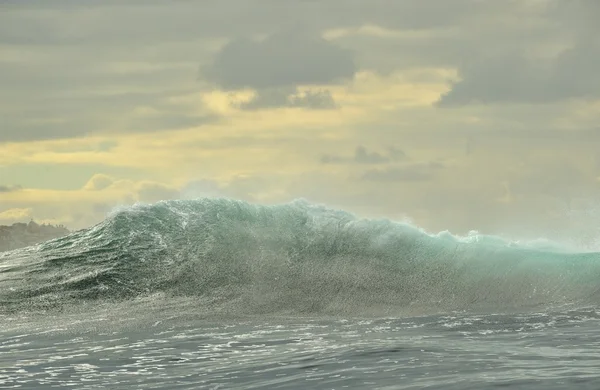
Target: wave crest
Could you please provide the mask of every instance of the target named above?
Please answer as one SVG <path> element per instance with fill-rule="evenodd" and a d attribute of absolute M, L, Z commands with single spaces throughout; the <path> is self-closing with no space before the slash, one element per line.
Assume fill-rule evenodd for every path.
<path fill-rule="evenodd" d="M 392 315 L 408 310 L 507 310 L 563 304 L 589 304 L 597 301 L 600 284 L 600 255 L 596 253 L 573 253 L 507 242 L 497 237 L 476 235 L 461 238 L 445 233 L 430 235 L 408 224 L 389 221 L 360 219 L 346 212 L 298 200 L 284 205 L 264 206 L 223 198 L 166 201 L 151 205 L 139 205 L 118 211 L 96 226 L 41 245 L 0 255 L 0 305 L 4 311 L 49 308 L 92 301 L 119 301 L 159 294 L 169 297 L 187 297 L 206 313 L 229 312 L 244 314 L 269 313 L 339 313 L 361 315 L 374 312 Z"/>

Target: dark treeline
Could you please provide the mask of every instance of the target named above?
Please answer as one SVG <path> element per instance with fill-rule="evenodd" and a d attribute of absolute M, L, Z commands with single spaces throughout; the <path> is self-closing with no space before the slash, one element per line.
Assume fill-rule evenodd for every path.
<path fill-rule="evenodd" d="M 45 241 L 63 236 L 70 232 L 65 226 L 61 225 L 39 224 L 33 221 L 26 223 L 15 223 L 9 226 L 4 225 L 0 225 L 0 251 L 7 251 L 36 244 Z"/>

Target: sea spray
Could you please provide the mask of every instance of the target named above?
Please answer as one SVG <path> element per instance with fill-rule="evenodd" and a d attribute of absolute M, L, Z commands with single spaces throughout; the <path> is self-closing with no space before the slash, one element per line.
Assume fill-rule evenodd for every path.
<path fill-rule="evenodd" d="M 461 238 L 445 233 L 431 235 L 407 223 L 357 218 L 352 214 L 299 200 L 283 205 L 267 206 L 220 198 L 165 201 L 150 205 L 138 205 L 115 212 L 98 225 L 37 246 L 0 254 L 0 310 L 4 312 L 49 310 L 84 304 L 104 304 L 160 296 L 164 299 L 189 299 L 201 313 L 260 314 L 296 314 L 395 315 L 408 312 L 445 311 L 501 311 L 537 309 L 566 304 L 580 306 L 598 303 L 600 284 L 600 254 L 567 252 L 557 246 L 515 244 L 496 237 L 475 235 Z"/>

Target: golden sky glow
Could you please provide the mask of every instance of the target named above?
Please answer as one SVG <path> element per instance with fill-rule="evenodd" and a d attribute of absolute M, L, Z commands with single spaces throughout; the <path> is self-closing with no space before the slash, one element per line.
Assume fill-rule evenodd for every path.
<path fill-rule="evenodd" d="M 282 202 L 302 197 L 370 216 L 410 219 L 427 229 L 463 233 L 472 229 L 498 233 L 516 228 L 533 235 L 555 234 L 583 214 L 593 225 L 600 186 L 600 131 L 600 79 L 593 65 L 600 61 L 600 44 L 588 38 L 599 30 L 590 14 L 600 15 L 595 3 L 582 1 L 456 2 L 440 11 L 438 2 L 398 1 L 381 1 L 372 9 L 358 9 L 353 2 L 301 2 L 272 8 L 253 0 L 242 14 L 234 2 L 109 2 L 87 5 L 64 1 L 41 3 L 9 3 L 0 14 L 0 182 L 0 225 L 33 218 L 81 229 L 103 219 L 114 207 L 183 197 L 224 196 L 265 203 Z M 30 29 L 27 21 L 36 21 L 40 29 Z"/>

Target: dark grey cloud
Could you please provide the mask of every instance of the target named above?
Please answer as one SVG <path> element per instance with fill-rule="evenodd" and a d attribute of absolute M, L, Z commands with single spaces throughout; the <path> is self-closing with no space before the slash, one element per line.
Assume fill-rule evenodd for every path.
<path fill-rule="evenodd" d="M 0 143 L 7 142 L 19 142 L 39 140 L 46 140 L 72 138 L 82 137 L 92 133 L 98 128 L 95 124 L 90 124 L 81 128 L 82 124 L 71 120 L 60 123 L 54 123 L 50 122 L 46 123 L 40 122 L 36 123 L 18 122 L 11 125 L 7 131 L 0 132 Z"/>
<path fill-rule="evenodd" d="M 76 137 L 99 132 L 110 126 L 110 119 L 124 117 L 137 106 L 160 108 L 161 101 L 178 90 L 195 91 L 206 87 L 204 81 L 225 89 L 249 87 L 258 90 L 256 99 L 240 107 L 249 110 L 274 107 L 335 108 L 336 103 L 328 90 L 311 90 L 301 95 L 295 87 L 302 84 L 332 84 L 351 79 L 358 70 L 367 69 L 383 73 L 414 67 L 457 67 L 462 78 L 439 102 L 440 106 L 459 106 L 474 102 L 495 103 L 542 103 L 568 99 L 598 98 L 600 91 L 600 80 L 595 68 L 600 61 L 599 35 L 600 3 L 593 0 L 502 1 L 458 0 L 452 1 L 406 0 L 345 0 L 280 2 L 272 0 L 210 0 L 199 2 L 124 1 L 84 2 L 70 0 L 24 1 L 0 1 L 0 116 L 3 120 L 0 142 Z M 149 131 L 200 125 L 217 119 L 201 116 L 190 116 L 169 106 L 164 117 L 133 123 L 129 131 Z M 394 38 L 360 34 L 329 40 L 320 38 L 324 31 L 334 29 L 351 30 L 364 25 L 375 25 L 396 30 Z M 85 92 L 111 90 L 127 91 L 120 94 L 86 96 Z M 567 48 L 556 56 L 544 53 L 553 45 Z M 194 83 L 199 63 L 202 69 L 200 83 Z M 150 66 L 136 71 L 135 64 Z"/>
<path fill-rule="evenodd" d="M 437 1 L 433 0 L 411 0 L 405 1 L 383 0 L 377 0 L 366 2 L 359 0 L 353 0 L 343 4 L 349 4 L 347 12 L 354 16 L 354 21 L 369 22 L 381 25 L 385 27 L 412 30 L 417 30 L 452 26 L 480 18 L 486 15 L 497 13 L 511 7 L 501 2 L 470 0 Z"/>
<path fill-rule="evenodd" d="M 466 65 L 459 71 L 462 80 L 453 85 L 451 90 L 442 96 L 438 104 L 442 107 L 446 106 L 461 105 L 473 103 L 491 103 L 512 101 L 516 99 L 523 101 L 548 101 L 552 99 L 548 94 L 550 86 L 545 83 L 549 78 L 543 75 L 543 67 L 530 62 L 521 54 L 505 54 L 492 57 L 476 59 L 476 62 Z"/>
<path fill-rule="evenodd" d="M 326 84 L 338 83 L 352 78 L 357 70 L 354 63 L 353 53 L 329 42 L 316 35 L 312 35 L 293 30 L 283 33 L 276 33 L 260 41 L 244 38 L 236 39 L 225 45 L 215 58 L 213 63 L 201 70 L 202 75 L 208 80 L 225 89 L 235 89 L 252 88 L 257 90 L 303 85 Z"/>
<path fill-rule="evenodd" d="M 399 167 L 391 167 L 380 169 L 367 170 L 362 177 L 363 180 L 368 181 L 388 182 L 407 181 L 427 181 L 433 179 L 437 171 L 444 168 L 443 164 L 439 162 L 432 162 L 428 163 L 419 163 L 411 164 Z"/>
<path fill-rule="evenodd" d="M 546 0 L 545 15 L 551 20 L 560 25 L 571 34 L 580 34 L 597 33 L 598 27 L 598 19 L 600 16 L 600 3 L 593 0 L 573 0 L 569 1 L 555 0 Z"/>
<path fill-rule="evenodd" d="M 31 61 L 2 61 L 2 47 L 0 47 L 0 102 L 0 116 L 3 120 L 3 128 L 0 132 L 0 142 L 72 138 L 101 133 L 115 128 L 125 132 L 150 132 L 201 125 L 218 119 L 214 116 L 207 116 L 200 113 L 190 113 L 189 109 L 168 102 L 170 98 L 197 92 L 198 86 L 194 80 L 197 69 L 196 61 L 188 63 L 190 67 L 161 63 L 157 65 L 151 61 L 121 61 L 119 50 L 98 54 L 86 47 L 79 52 L 57 49 L 59 55 L 50 51 L 25 49 L 21 55 L 25 58 L 29 55 L 33 56 Z M 148 119 L 138 117 L 130 118 L 133 111 L 141 107 L 155 110 L 160 114 Z M 129 120 L 129 126 L 123 126 Z"/>
<path fill-rule="evenodd" d="M 1 185 L 0 183 L 0 193 L 5 193 L 18 191 L 22 189 L 22 186 L 18 185 Z"/>
<path fill-rule="evenodd" d="M 376 13 L 364 9 L 361 25 L 373 25 L 393 29 L 390 36 L 357 32 L 352 23 L 347 23 L 345 27 L 354 32 L 334 40 L 342 46 L 356 49 L 356 60 L 359 68 L 373 70 L 385 75 L 400 69 L 425 66 L 430 67 L 456 67 L 469 60 L 492 55 L 502 50 L 520 48 L 526 51 L 536 50 L 537 46 L 541 44 L 561 42 L 565 35 L 565 28 L 557 24 L 560 14 L 549 15 L 546 4 L 523 1 L 459 1 L 444 2 L 424 1 L 385 1 L 377 2 L 380 6 Z M 370 3 L 364 7 L 374 8 L 376 4 Z"/>
<path fill-rule="evenodd" d="M 254 110 L 268 108 L 288 107 L 293 108 L 322 109 L 331 109 L 338 108 L 329 90 L 311 90 L 300 92 L 296 89 L 282 88 L 273 88 L 265 90 L 259 90 L 255 98 L 248 102 L 243 103 L 239 105 L 240 108 L 248 110 Z"/>
<path fill-rule="evenodd" d="M 568 99 L 587 99 L 600 97 L 600 74 L 595 67 L 600 61 L 600 41 L 591 38 L 580 41 L 577 45 L 562 52 L 555 58 L 542 60 L 527 58 L 524 52 L 507 52 L 497 56 L 479 59 L 475 62 L 464 66 L 460 71 L 462 80 L 455 84 L 449 92 L 442 96 L 439 102 L 439 106 L 454 106 L 472 103 L 504 103 L 511 102 L 544 103 Z"/>
<path fill-rule="evenodd" d="M 369 22 L 392 28 L 421 29 L 443 26 L 450 26 L 491 13 L 497 12 L 503 2 L 483 2 L 475 0 L 455 0 L 451 2 L 412 0 L 373 0 L 366 3 L 362 0 L 305 1 L 284 2 L 269 0 L 207 0 L 199 2 L 180 0 L 167 3 L 155 0 L 145 1 L 105 1 L 101 2 L 64 0 L 46 1 L 34 0 L 25 2 L 4 0 L 0 4 L 0 24 L 0 42 L 30 45 L 62 45 L 67 44 L 126 45 L 146 43 L 175 42 L 203 37 L 229 37 L 269 33 L 294 26 L 305 31 L 315 32 L 327 28 L 358 26 Z"/>
<path fill-rule="evenodd" d="M 200 126 L 220 120 L 215 114 L 192 113 L 184 107 L 168 103 L 168 97 L 184 95 L 190 93 L 190 89 L 167 89 L 143 92 L 136 91 L 139 87 L 135 81 L 124 82 L 120 87 L 110 83 L 108 77 L 95 78 L 75 77 L 72 81 L 63 73 L 64 81 L 48 88 L 37 89 L 26 82 L 27 73 L 19 73 L 18 78 L 23 80 L 23 89 L 18 91 L 18 83 L 13 80 L 14 91 L 0 90 L 0 101 L 6 102 L 0 108 L 0 114 L 3 119 L 3 128 L 0 132 L 0 142 L 16 142 L 51 139 L 61 139 L 82 137 L 92 134 L 108 133 L 116 129 L 121 132 L 142 133 Z M 94 89 L 106 87 L 127 90 L 127 86 L 131 87 L 132 92 L 113 93 L 89 93 L 83 86 L 81 90 L 72 87 L 80 83 Z M 145 116 L 132 116 L 133 112 L 140 108 L 155 110 L 157 114 Z M 108 145 L 98 146 L 100 150 L 112 147 Z"/>
<path fill-rule="evenodd" d="M 597 65 L 600 61 L 600 42 L 597 38 L 600 33 L 600 28 L 597 21 L 600 17 L 600 5 L 597 1 L 577 0 L 568 2 L 553 0 L 543 1 L 544 7 L 540 7 L 535 15 L 530 15 L 520 23 L 515 24 L 512 31 L 537 32 L 536 34 L 525 34 L 519 39 L 515 36 L 512 41 L 495 41 L 504 43 L 490 49 L 475 52 L 457 64 L 461 78 L 439 101 L 439 106 L 457 106 L 472 103 L 545 103 L 573 99 L 594 99 L 600 97 L 600 74 L 597 70 Z M 553 46 L 565 47 L 556 54 L 549 54 L 548 48 Z M 480 36 L 480 45 L 490 44 L 484 41 Z"/>
<path fill-rule="evenodd" d="M 94 134 L 111 134 L 113 130 L 109 119 L 113 118 L 116 112 L 106 112 L 107 118 L 94 122 L 94 118 L 78 117 L 69 117 L 55 121 L 49 117 L 47 122 L 43 120 L 31 122 L 26 120 L 16 122 L 6 131 L 0 132 L 0 142 L 21 142 L 37 140 L 76 138 Z M 179 114 L 169 114 L 152 117 L 139 118 L 129 121 L 126 125 L 122 125 L 116 130 L 120 133 L 148 133 L 172 130 L 179 130 L 192 127 L 196 127 L 216 122 L 219 118 L 213 115 L 202 116 Z M 100 146 L 93 150 L 104 151 L 112 146 L 107 143 L 104 147 Z"/>
<path fill-rule="evenodd" d="M 82 144 L 74 145 L 75 144 L 61 146 L 57 145 L 52 148 L 54 153 L 66 153 L 89 152 L 107 152 L 112 150 L 120 144 L 117 141 L 107 140 L 105 141 L 101 141 L 97 143 L 93 144 L 89 144 L 81 145 Z"/>
<path fill-rule="evenodd" d="M 320 161 L 324 164 L 382 164 L 405 159 L 407 155 L 402 151 L 393 147 L 388 148 L 385 154 L 368 150 L 363 146 L 358 146 L 355 151 L 353 156 L 344 156 L 327 154 L 322 156 Z"/>

